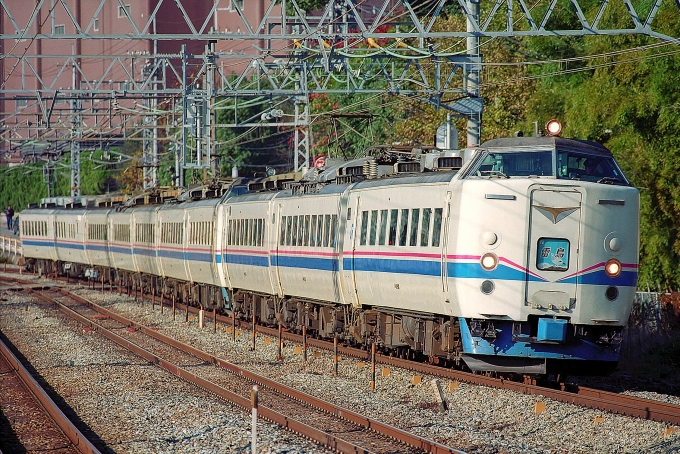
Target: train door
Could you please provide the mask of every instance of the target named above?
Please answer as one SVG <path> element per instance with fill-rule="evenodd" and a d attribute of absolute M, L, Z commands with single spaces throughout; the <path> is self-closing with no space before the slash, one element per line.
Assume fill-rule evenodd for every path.
<path fill-rule="evenodd" d="M 581 229 L 581 207 L 582 195 L 577 189 L 551 188 L 543 186 L 531 191 L 531 203 L 528 238 L 528 258 L 526 278 L 526 303 L 536 308 L 567 310 L 575 304 L 578 281 L 579 259 L 579 245 Z"/>
<path fill-rule="evenodd" d="M 270 203 L 271 210 L 270 211 L 271 228 L 269 230 L 270 234 L 269 261 L 269 272 L 272 289 L 281 297 L 284 297 L 283 293 L 279 271 L 279 252 L 285 232 L 284 220 L 282 214 L 283 209 L 282 204 L 278 203 L 273 198 L 273 203 Z"/>
<path fill-rule="evenodd" d="M 357 223 L 359 219 L 360 197 L 354 201 L 350 198 L 346 204 L 341 204 L 341 214 L 345 216 L 345 232 L 343 237 L 346 241 L 342 249 L 342 257 L 340 257 L 342 264 L 342 278 L 346 302 L 355 306 L 360 305 L 356 291 L 355 268 L 355 260 L 354 256 L 357 227 Z"/>
<path fill-rule="evenodd" d="M 451 191 L 447 191 L 443 211 L 441 223 L 442 223 L 441 234 L 441 266 L 442 288 L 444 293 L 448 293 L 448 262 L 447 251 L 449 232 L 449 228 Z M 436 215 L 436 209 L 435 211 L 435 217 Z M 434 237 L 432 241 L 435 241 Z"/>

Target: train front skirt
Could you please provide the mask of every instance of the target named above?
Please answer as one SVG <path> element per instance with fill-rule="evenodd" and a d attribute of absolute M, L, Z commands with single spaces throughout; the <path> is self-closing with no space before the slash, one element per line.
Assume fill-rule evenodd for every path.
<path fill-rule="evenodd" d="M 523 374 L 563 373 L 568 370 L 570 374 L 599 374 L 611 372 L 618 364 L 620 349 L 620 344 L 613 335 L 614 342 L 596 342 L 591 335 L 580 338 L 573 334 L 574 327 L 562 320 L 549 318 L 541 318 L 536 321 L 533 335 L 521 333 L 521 323 L 499 320 L 487 321 L 459 318 L 461 338 L 463 347 L 462 358 L 468 367 L 474 371 L 484 371 L 491 370 Z"/>

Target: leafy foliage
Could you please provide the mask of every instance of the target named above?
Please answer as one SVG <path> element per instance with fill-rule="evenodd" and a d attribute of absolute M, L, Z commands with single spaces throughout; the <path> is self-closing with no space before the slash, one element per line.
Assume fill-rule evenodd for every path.
<path fill-rule="evenodd" d="M 657 46 L 658 42 L 643 36 L 617 36 L 585 39 L 579 42 L 567 41 L 551 48 L 545 45 L 545 40 L 534 39 L 529 42 L 530 50 L 549 58 L 561 58 L 574 55 L 604 55 L 573 67 L 564 62 L 533 72 L 538 76 L 553 72 L 558 75 L 542 78 L 527 104 L 527 119 L 561 118 L 565 125 L 564 135 L 603 142 L 614 154 L 628 176 L 641 191 L 641 234 L 640 242 L 641 262 L 639 286 L 657 290 L 677 289 L 680 284 L 680 155 L 680 139 L 676 136 L 680 123 L 680 57 L 667 46 Z M 680 34 L 677 12 L 663 6 L 655 20 L 676 37 Z M 603 20 L 616 23 L 626 17 L 625 12 L 612 8 Z M 631 52 L 619 53 L 620 49 L 638 49 Z M 530 129 L 528 122 L 523 128 Z"/>
<path fill-rule="evenodd" d="M 47 184 L 43 181 L 43 163 L 33 163 L 20 166 L 4 168 L 0 172 L 0 202 L 5 208 L 8 204 L 13 206 L 17 212 L 27 207 L 29 203 L 38 203 L 40 199 L 48 196 Z M 119 183 L 116 179 L 116 175 L 119 171 L 114 164 L 107 164 L 102 151 L 81 153 L 81 195 L 95 195 L 110 192 L 116 192 L 119 188 Z M 56 173 L 56 181 L 51 196 L 67 196 L 71 194 L 71 177 L 69 168 L 70 162 L 70 154 L 65 154 L 55 163 Z"/>

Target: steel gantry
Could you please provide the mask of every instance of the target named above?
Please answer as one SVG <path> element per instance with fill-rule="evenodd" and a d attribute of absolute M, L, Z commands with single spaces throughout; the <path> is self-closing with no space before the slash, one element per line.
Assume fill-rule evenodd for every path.
<path fill-rule="evenodd" d="M 157 153 L 151 145 L 159 127 L 153 116 L 164 116 L 166 130 L 175 125 L 180 132 L 183 168 L 205 168 L 213 165 L 214 127 L 291 126 L 295 131 L 294 168 L 309 165 L 310 130 L 308 96 L 320 93 L 388 93 L 411 97 L 436 105 L 468 119 L 467 146 L 479 144 L 483 107 L 478 84 L 483 65 L 479 39 L 506 37 L 644 34 L 660 40 L 677 42 L 676 38 L 655 30 L 654 21 L 661 8 L 679 9 L 671 0 L 644 2 L 601 0 L 595 9 L 582 7 L 584 0 L 328 0 L 322 9 L 307 14 L 295 0 L 159 0 L 130 5 L 121 0 L 37 0 L 34 6 L 18 0 L 0 0 L 0 35 L 2 84 L 0 88 L 0 137 L 4 151 L 18 145 L 121 137 L 134 138 L 143 129 L 144 165 L 155 168 L 144 175 L 149 185 L 156 185 Z M 235 114 L 232 124 L 218 125 L 212 108 L 216 99 L 232 99 L 249 99 L 292 100 L 296 108 L 293 121 L 263 113 L 262 117 L 241 119 Z M 460 28 L 442 30 L 436 21 L 444 12 L 460 16 Z M 555 15 L 571 15 L 572 29 L 551 28 Z M 117 11 L 116 27 L 103 27 L 100 22 L 106 11 Z M 116 43 L 104 52 L 91 52 L 90 42 Z M 625 7 L 616 21 L 606 19 L 621 1 Z M 180 50 L 180 44 L 201 44 L 192 51 Z M 64 76 L 70 72 L 75 75 L 71 84 Z M 61 51 L 70 43 L 76 52 Z M 12 101 L 24 110 L 11 109 Z M 70 101 L 70 110 L 59 106 Z M 164 18 L 174 18 L 170 27 Z M 70 148 L 77 155 L 79 146 Z"/>

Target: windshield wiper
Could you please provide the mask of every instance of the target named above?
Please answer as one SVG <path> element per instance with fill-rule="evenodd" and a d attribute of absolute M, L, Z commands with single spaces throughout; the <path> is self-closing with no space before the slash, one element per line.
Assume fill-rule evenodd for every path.
<path fill-rule="evenodd" d="M 617 178 L 613 177 L 602 177 L 601 179 L 597 180 L 597 183 L 601 183 L 610 184 L 621 182 L 621 180 Z"/>
<path fill-rule="evenodd" d="M 482 175 L 487 175 L 493 177 L 495 176 L 504 178 L 509 179 L 510 177 L 502 172 L 503 171 L 495 170 L 484 170 L 479 172 Z"/>

